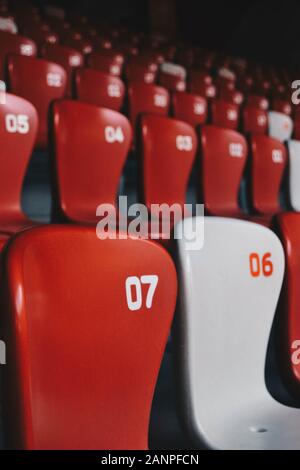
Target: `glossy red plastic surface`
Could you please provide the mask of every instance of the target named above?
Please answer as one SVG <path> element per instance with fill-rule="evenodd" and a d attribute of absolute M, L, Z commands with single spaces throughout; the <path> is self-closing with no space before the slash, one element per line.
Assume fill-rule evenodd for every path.
<path fill-rule="evenodd" d="M 167 204 L 170 206 L 175 203 L 183 205 L 185 201 L 187 186 L 190 173 L 195 158 L 197 142 L 195 131 L 192 126 L 184 122 L 166 117 L 145 115 L 141 120 L 142 146 L 142 171 L 143 199 L 150 211 L 152 204 Z"/>
<path fill-rule="evenodd" d="M 200 176 L 202 183 L 203 202 L 205 203 L 205 208 L 211 215 L 228 216 L 238 216 L 242 214 L 238 203 L 238 197 L 242 175 L 245 167 L 247 155 L 247 144 L 244 136 L 235 131 L 228 129 L 224 129 L 213 126 L 204 126 L 200 136 L 202 149 L 201 150 L 201 171 Z"/>
<path fill-rule="evenodd" d="M 125 93 L 125 87 L 121 79 L 118 77 L 113 76 L 106 73 L 91 69 L 85 68 L 81 68 L 75 71 L 75 86 L 77 99 L 84 102 L 111 109 L 118 111 L 120 110 L 123 104 Z"/>
<path fill-rule="evenodd" d="M 186 84 L 185 80 L 181 77 L 177 76 L 167 73 L 161 72 L 159 75 L 159 84 L 171 92 L 174 91 L 185 91 L 186 89 Z"/>
<path fill-rule="evenodd" d="M 243 111 L 243 132 L 253 134 L 266 134 L 268 130 L 268 117 L 267 112 L 258 107 L 254 105 L 246 105 Z"/>
<path fill-rule="evenodd" d="M 108 73 L 115 76 L 121 76 L 124 62 L 124 57 L 122 53 L 117 52 L 113 50 L 103 50 L 100 52 L 94 52 L 89 56 L 88 60 L 88 64 L 91 68 Z"/>
<path fill-rule="evenodd" d="M 39 119 L 39 125 L 36 146 L 43 149 L 47 146 L 48 134 L 48 117 L 49 107 L 53 100 L 63 97 L 65 93 L 67 79 L 65 70 L 59 65 L 45 60 L 28 57 L 14 55 L 9 57 L 8 66 L 9 64 L 9 87 L 11 92 L 28 100 L 34 105 L 38 113 Z"/>
<path fill-rule="evenodd" d="M 239 120 L 239 108 L 237 105 L 221 100 L 216 100 L 212 102 L 211 110 L 212 112 L 212 124 L 216 126 L 235 130 L 238 128 Z"/>
<path fill-rule="evenodd" d="M 185 121 L 194 126 L 201 125 L 205 123 L 207 118 L 207 104 L 206 99 L 200 96 L 184 92 L 174 92 L 172 95 L 172 104 L 173 114 L 175 118 Z"/>
<path fill-rule="evenodd" d="M 57 63 L 63 67 L 67 74 L 67 82 L 66 97 L 72 97 L 72 76 L 74 68 L 78 67 L 83 65 L 84 59 L 82 54 L 76 50 L 69 47 L 55 44 L 49 44 L 42 47 L 41 52 L 41 56 L 45 58 L 46 60 Z"/>
<path fill-rule="evenodd" d="M 37 52 L 37 48 L 35 42 L 28 38 L 10 33 L 2 31 L 0 31 L 0 78 L 2 81 L 5 77 L 5 67 L 8 54 L 19 54 L 31 56 L 35 56 Z"/>
<path fill-rule="evenodd" d="M 279 192 L 287 162 L 287 158 L 285 146 L 280 142 L 270 137 L 262 135 L 252 135 L 251 140 L 251 192 L 253 208 L 260 214 L 272 215 L 280 211 L 279 196 Z"/>
<path fill-rule="evenodd" d="M 139 83 L 134 83 L 129 86 L 128 91 L 128 97 L 129 115 L 133 128 L 135 128 L 137 118 L 143 114 L 152 114 L 166 116 L 168 115 L 170 103 L 170 99 L 169 92 L 165 88 L 149 84 Z"/>
<path fill-rule="evenodd" d="M 27 449 L 146 449 L 148 445 L 148 427 L 153 394 L 175 307 L 177 286 L 175 267 L 168 253 L 156 243 L 138 239 L 116 240 L 112 239 L 100 240 L 96 237 L 95 228 L 68 226 L 51 226 L 24 232 L 11 243 L 5 261 L 6 308 L 4 319 L 7 333 L 8 363 L 5 369 L 6 409 L 12 434 L 10 446 Z M 136 300 L 134 287 L 129 283 L 129 293 L 126 286 L 130 277 L 142 284 L 141 308 L 129 308 Z M 143 276 L 158 276 L 158 281 L 150 304 L 148 279 L 143 280 Z"/>
<path fill-rule="evenodd" d="M 1 143 L 0 162 L 0 230 L 8 233 L 12 233 L 28 226 L 34 225 L 34 223 L 27 219 L 22 210 L 21 205 L 21 198 L 23 182 L 34 145 L 37 133 L 38 123 L 37 113 L 32 104 L 22 98 L 9 94 L 5 94 L 5 103 L 2 102 L 0 106 L 0 139 Z"/>
<path fill-rule="evenodd" d="M 299 391 L 300 377 L 300 362 L 299 358 L 300 354 L 300 318 L 299 314 L 300 308 L 300 289 L 299 291 L 300 280 L 300 213 L 281 213 L 277 218 L 279 233 L 285 252 L 286 266 L 286 270 L 281 307 L 281 315 L 282 323 L 281 334 L 283 350 L 281 351 L 282 355 L 282 364 L 284 373 L 291 384 L 297 388 L 297 392 Z"/>
<path fill-rule="evenodd" d="M 76 101 L 63 100 L 53 105 L 54 146 L 56 174 L 58 189 L 57 199 L 61 215 L 65 218 L 74 222 L 95 224 L 99 219 L 96 215 L 96 210 L 99 204 L 115 204 L 121 175 L 131 142 L 131 127 L 126 117 L 115 111 Z"/>

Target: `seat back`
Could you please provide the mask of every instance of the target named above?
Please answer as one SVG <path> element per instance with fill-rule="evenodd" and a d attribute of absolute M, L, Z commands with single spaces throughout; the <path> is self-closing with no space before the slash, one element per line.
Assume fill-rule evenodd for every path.
<path fill-rule="evenodd" d="M 280 140 L 278 141 L 284 142 L 290 139 L 292 135 L 293 129 L 293 122 L 290 116 L 286 115 L 286 114 L 275 111 L 268 111 L 269 131 L 269 135 L 275 139 Z"/>
<path fill-rule="evenodd" d="M 88 64 L 91 68 L 116 76 L 121 76 L 124 61 L 124 57 L 121 53 L 111 50 L 104 50 L 100 52 L 93 52 L 88 58 Z"/>
<path fill-rule="evenodd" d="M 256 95 L 252 95 L 252 94 L 248 96 L 247 100 L 247 104 L 258 107 L 259 108 L 265 111 L 267 111 L 269 108 L 269 103 L 268 99 L 264 96 Z"/>
<path fill-rule="evenodd" d="M 151 114 L 167 116 L 169 111 L 170 99 L 169 92 L 164 88 L 158 86 L 139 83 L 134 83 L 129 86 L 128 91 L 128 97 L 129 117 L 134 130 L 135 129 L 137 118 L 143 114 Z"/>
<path fill-rule="evenodd" d="M 171 258 L 159 245 L 140 239 L 113 239 L 99 240 L 95 234 L 95 228 L 67 226 L 51 226 L 24 232 L 10 245 L 5 262 L 5 325 L 8 363 L 5 373 L 7 419 L 12 433 L 10 446 L 23 449 L 146 449 L 148 445 L 148 427 L 153 394 L 174 311 L 176 299 L 176 272 Z"/>
<path fill-rule="evenodd" d="M 185 238 L 178 241 L 179 310 L 178 315 L 177 349 L 180 361 L 181 396 L 186 423 L 194 438 L 214 449 L 259 449 L 280 447 L 280 429 L 276 426 L 284 414 L 288 415 L 287 408 L 272 401 L 265 384 L 265 361 L 271 328 L 284 274 L 284 254 L 279 240 L 272 231 L 260 225 L 238 220 L 207 217 L 204 221 L 204 244 L 202 250 L 188 250 L 188 240 L 195 236 L 195 219 L 185 219 Z M 182 223 L 175 228 L 175 233 L 181 233 Z"/>
<path fill-rule="evenodd" d="M 300 142 L 296 140 L 289 140 L 287 143 L 289 163 L 289 195 L 290 203 L 293 209 L 294 210 L 300 212 Z"/>
<path fill-rule="evenodd" d="M 289 212 L 277 215 L 277 220 L 278 232 L 284 247 L 286 259 L 286 270 L 281 313 L 281 336 L 283 349 L 281 351 L 283 361 L 282 362 L 285 377 L 292 386 L 299 388 L 300 380 L 300 322 L 299 318 L 300 300 L 299 290 L 300 274 L 300 214 Z"/>
<path fill-rule="evenodd" d="M 142 166 L 141 164 L 142 197 L 149 210 L 151 210 L 151 204 L 167 204 L 170 206 L 175 203 L 184 206 L 188 181 L 195 157 L 197 142 L 196 135 L 193 127 L 186 123 L 178 120 L 159 116 L 149 115 L 144 115 L 141 120 Z"/>
<path fill-rule="evenodd" d="M 36 146 L 43 149 L 47 146 L 48 134 L 48 117 L 49 107 L 53 100 L 63 97 L 65 93 L 67 80 L 65 71 L 60 65 L 40 59 L 15 55 L 9 57 L 8 63 L 9 71 L 9 88 L 11 92 L 28 100 L 34 105 L 38 113 L 39 119 L 39 125 Z"/>
<path fill-rule="evenodd" d="M 127 118 L 115 111 L 76 101 L 65 100 L 56 102 L 53 107 L 53 115 L 52 120 L 54 141 L 53 146 L 57 187 L 57 199 L 58 209 L 63 217 L 76 222 L 95 223 L 96 219 L 96 209 L 99 204 L 104 203 L 115 205 L 121 175 L 131 143 L 131 129 Z"/>
<path fill-rule="evenodd" d="M 119 77 L 113 76 L 106 73 L 91 69 L 85 68 L 76 69 L 75 80 L 76 98 L 81 101 L 103 107 L 119 111 L 122 106 L 125 94 L 125 87 L 122 81 Z"/>
<path fill-rule="evenodd" d="M 253 135 L 251 138 L 251 196 L 253 208 L 260 214 L 272 215 L 280 211 L 279 196 L 280 189 L 287 162 L 287 158 L 285 146 L 277 140 L 263 135 Z"/>
<path fill-rule="evenodd" d="M 31 39 L 18 35 L 2 31 L 0 31 L 0 78 L 1 80 L 5 79 L 6 71 L 5 67 L 8 54 L 19 54 L 29 56 L 36 56 L 37 52 L 37 48 L 35 43 Z"/>
<path fill-rule="evenodd" d="M 12 219 L 22 212 L 21 207 L 21 198 L 23 183 L 37 134 L 38 124 L 38 118 L 37 113 L 33 105 L 24 99 L 7 93 L 4 96 L 5 100 L 0 105 L 0 139 L 1 143 L 0 162 L 0 222 L 7 222 Z"/>
<path fill-rule="evenodd" d="M 47 60 L 58 64 L 63 67 L 67 74 L 67 79 L 66 96 L 72 98 L 73 71 L 74 69 L 83 65 L 84 61 L 83 55 L 76 50 L 69 47 L 56 44 L 45 44 L 41 49 L 41 56 Z"/>
<path fill-rule="evenodd" d="M 292 107 L 289 101 L 282 99 L 274 99 L 272 103 L 272 110 L 275 111 L 291 116 L 292 112 Z"/>
<path fill-rule="evenodd" d="M 216 126 L 236 130 L 239 124 L 239 107 L 235 104 L 220 100 L 214 100 L 211 105 L 212 115 L 212 124 Z"/>
<path fill-rule="evenodd" d="M 201 162 L 201 170 L 200 174 L 203 200 L 206 210 L 213 215 L 235 216 L 241 213 L 238 202 L 238 198 L 241 181 L 246 162 L 247 154 L 247 144 L 245 138 L 240 134 L 233 130 L 220 128 L 213 126 L 204 126 L 199 136 L 201 144 L 201 151 L 199 155 Z"/>
<path fill-rule="evenodd" d="M 186 122 L 194 126 L 201 125 L 205 123 L 207 118 L 207 104 L 206 99 L 200 96 L 189 93 L 183 92 L 174 92 L 172 95 L 172 106 L 173 114 L 175 118 Z"/>
<path fill-rule="evenodd" d="M 254 105 L 246 105 L 243 111 L 243 132 L 247 134 L 266 134 L 268 130 L 268 116 L 266 111 Z"/>

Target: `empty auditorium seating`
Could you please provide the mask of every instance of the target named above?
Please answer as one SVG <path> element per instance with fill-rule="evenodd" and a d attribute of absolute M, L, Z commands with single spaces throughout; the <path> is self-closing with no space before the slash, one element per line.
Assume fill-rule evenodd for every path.
<path fill-rule="evenodd" d="M 185 202 L 188 181 L 192 166 L 195 158 L 197 141 L 195 132 L 192 126 L 182 121 L 160 116 L 148 115 L 144 115 L 141 119 L 141 173 L 140 178 L 142 186 L 141 191 L 141 198 L 153 215 L 158 216 L 159 208 L 155 208 L 153 205 L 167 204 L 170 206 L 177 204 L 182 208 Z"/>
<path fill-rule="evenodd" d="M 124 56 L 122 53 L 111 50 L 103 50 L 100 52 L 92 52 L 88 58 L 88 64 L 91 68 L 111 74 L 117 76 L 121 76 L 123 67 L 124 60 Z"/>
<path fill-rule="evenodd" d="M 10 447 L 20 449 L 127 449 L 147 449 L 149 420 L 153 394 L 176 303 L 176 274 L 173 262 L 164 249 L 151 242 L 135 239 L 99 240 L 95 234 L 95 228 L 67 226 L 37 228 L 16 238 L 10 246 L 5 261 L 4 273 L 6 310 L 4 310 L 6 341 L 9 346 L 8 361 L 2 377 L 5 388 L 6 418 L 9 431 L 8 442 Z"/>
<path fill-rule="evenodd" d="M 34 222 L 29 220 L 22 211 L 21 204 L 21 199 L 23 183 L 28 165 L 34 145 L 37 133 L 38 125 L 38 119 L 36 111 L 32 104 L 22 98 L 7 93 L 5 97 L 5 102 L 1 102 L 0 109 L 0 139 L 2 143 L 0 156 L 0 231 L 10 234 L 34 225 Z"/>
<path fill-rule="evenodd" d="M 129 83 L 136 82 L 142 81 L 141 82 L 152 84 L 155 83 L 157 77 L 158 65 L 154 62 L 143 61 L 130 61 L 126 66 L 126 78 Z"/>
<path fill-rule="evenodd" d="M 6 62 L 8 54 L 20 54 L 28 56 L 35 56 L 37 52 L 37 48 L 35 43 L 30 39 L 25 37 L 2 31 L 0 31 L 0 79 L 6 79 Z"/>
<path fill-rule="evenodd" d="M 287 142 L 288 154 L 288 176 L 289 198 L 290 204 L 293 210 L 300 212 L 300 142 L 295 140 L 291 140 Z"/>
<path fill-rule="evenodd" d="M 271 215 L 276 213 L 281 210 L 279 202 L 279 192 L 287 162 L 287 158 L 285 146 L 277 140 L 264 135 L 253 135 L 251 139 L 251 198 L 252 206 L 256 212 L 260 214 Z"/>
<path fill-rule="evenodd" d="M 50 61 L 57 63 L 63 67 L 67 74 L 67 80 L 66 97 L 72 97 L 72 82 L 73 78 L 72 74 L 74 69 L 83 65 L 84 61 L 82 54 L 76 50 L 69 47 L 55 44 L 49 44 L 43 46 L 41 50 L 41 56 Z"/>
<path fill-rule="evenodd" d="M 243 110 L 242 114 L 243 118 L 242 117 L 243 125 L 243 132 L 247 134 L 266 134 L 268 130 L 268 116 L 266 111 L 260 108 L 255 105 L 246 105 Z"/>
<path fill-rule="evenodd" d="M 87 68 L 81 68 L 75 71 L 75 93 L 78 100 L 99 106 L 104 107 L 118 111 L 121 109 L 125 94 L 125 87 L 122 81 L 119 77 L 113 76 L 103 72 Z"/>
<path fill-rule="evenodd" d="M 271 329 L 284 275 L 284 253 L 279 240 L 275 234 L 267 228 L 244 221 L 207 218 L 205 222 L 205 243 L 201 250 L 187 250 L 188 238 L 195 235 L 195 224 L 192 219 L 185 221 L 186 239 L 179 241 L 178 273 L 181 299 L 177 324 L 178 332 L 178 341 L 177 345 L 181 370 L 177 375 L 181 380 L 181 397 L 184 421 L 195 442 L 213 449 L 225 450 L 299 449 L 299 432 L 300 410 L 282 404 L 274 399 L 267 389 L 265 381 L 265 362 Z"/>
<path fill-rule="evenodd" d="M 131 142 L 131 130 L 130 125 L 126 117 L 112 110 L 70 100 L 64 100 L 55 103 L 53 107 L 53 115 L 51 120 L 53 127 L 54 140 L 53 145 L 57 191 L 56 200 L 57 216 L 62 219 L 77 223 L 95 224 L 97 221 L 96 210 L 99 204 L 110 204 L 115 206 L 121 174 Z"/>
<path fill-rule="evenodd" d="M 200 157 L 201 167 L 200 174 L 202 203 L 204 202 L 206 211 L 211 215 L 230 216 L 239 216 L 241 212 L 238 201 L 240 185 L 246 162 L 247 154 L 247 144 L 244 136 L 233 130 L 220 128 L 213 126 L 204 126 L 199 134 L 199 138 L 201 145 Z"/>
<path fill-rule="evenodd" d="M 134 130 L 135 129 L 137 118 L 144 113 L 151 114 L 161 115 L 165 116 L 168 115 L 170 102 L 170 97 L 168 92 L 164 87 L 141 83 L 133 83 L 128 88 L 128 100 L 129 116 Z"/>
<path fill-rule="evenodd" d="M 239 107 L 235 104 L 231 103 L 221 100 L 213 100 L 211 107 L 212 120 L 212 124 L 216 126 L 227 128 L 235 130 L 238 128 L 239 122 Z"/>
<path fill-rule="evenodd" d="M 193 94 L 185 92 L 174 92 L 172 95 L 172 108 L 174 117 L 180 120 L 185 121 L 194 126 L 200 125 L 205 123 L 207 118 L 207 104 L 206 99 L 200 96 Z"/>
<path fill-rule="evenodd" d="M 39 118 L 39 125 L 36 146 L 39 148 L 45 148 L 47 144 L 48 134 L 48 113 L 51 102 L 56 99 L 63 97 L 65 93 L 67 79 L 65 70 L 59 65 L 45 60 L 28 57 L 14 55 L 9 57 L 8 63 L 9 81 L 9 88 L 11 92 L 24 98 L 31 102 L 37 110 Z"/>
<path fill-rule="evenodd" d="M 292 135 L 293 129 L 293 122 L 290 116 L 276 111 L 269 111 L 268 113 L 269 131 L 269 135 L 274 138 L 282 142 L 284 142 L 290 139 Z"/>

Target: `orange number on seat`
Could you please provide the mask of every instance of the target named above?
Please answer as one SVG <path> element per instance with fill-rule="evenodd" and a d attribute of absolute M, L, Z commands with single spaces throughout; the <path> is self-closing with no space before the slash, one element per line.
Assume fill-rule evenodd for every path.
<path fill-rule="evenodd" d="M 262 258 L 262 260 L 261 261 L 258 253 L 251 253 L 249 257 L 250 267 L 250 272 L 252 277 L 258 277 L 262 274 L 263 276 L 268 277 L 272 275 L 274 269 L 273 264 L 270 258 L 271 258 L 271 253 L 265 253 Z"/>

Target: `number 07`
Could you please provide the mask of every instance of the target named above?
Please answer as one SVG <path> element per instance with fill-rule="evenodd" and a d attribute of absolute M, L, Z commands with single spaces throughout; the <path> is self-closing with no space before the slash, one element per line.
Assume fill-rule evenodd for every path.
<path fill-rule="evenodd" d="M 125 284 L 127 304 L 129 309 L 132 311 L 135 311 L 141 309 L 143 301 L 142 296 L 142 284 L 149 284 L 149 288 L 146 297 L 146 308 L 148 309 L 152 308 L 153 298 L 158 282 L 158 275 L 144 275 L 139 278 L 135 276 L 131 276 L 127 278 Z M 135 295 L 133 297 L 133 291 L 135 291 Z"/>

